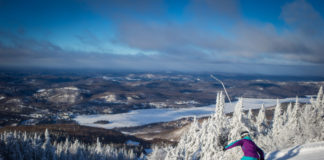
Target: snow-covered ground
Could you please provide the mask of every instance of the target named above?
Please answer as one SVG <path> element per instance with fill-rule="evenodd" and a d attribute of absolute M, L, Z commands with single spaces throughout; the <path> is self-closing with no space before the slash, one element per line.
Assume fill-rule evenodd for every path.
<path fill-rule="evenodd" d="M 180 119 L 186 117 L 191 117 L 195 116 L 200 117 L 211 115 L 215 109 L 215 105 L 209 105 L 211 106 L 199 107 L 195 107 L 176 109 L 165 108 L 153 109 L 148 109 L 134 110 L 127 113 L 113 114 L 107 114 L 85 115 L 80 115 L 73 119 L 82 125 L 105 128 L 109 129 L 113 128 L 126 127 L 139 126 L 153 123 L 162 122 L 166 122 L 175 120 Z M 244 109 L 253 109 L 260 108 L 263 103 L 265 107 L 270 107 L 275 105 L 277 100 L 275 99 L 266 99 L 244 98 L 243 101 Z M 233 112 L 235 104 L 235 102 L 231 103 L 225 103 L 225 113 Z M 288 98 L 284 99 L 279 99 L 280 103 L 289 102 L 295 102 L 297 98 Z M 299 98 L 299 102 L 305 103 L 309 103 L 310 98 L 309 97 L 305 98 Z M 107 124 L 95 124 L 95 122 L 104 120 L 111 122 Z"/>
<path fill-rule="evenodd" d="M 266 160 L 320 160 L 324 159 L 324 141 L 321 142 L 311 143 L 297 146 L 286 149 L 281 150 L 272 152 L 267 154 L 266 156 Z"/>

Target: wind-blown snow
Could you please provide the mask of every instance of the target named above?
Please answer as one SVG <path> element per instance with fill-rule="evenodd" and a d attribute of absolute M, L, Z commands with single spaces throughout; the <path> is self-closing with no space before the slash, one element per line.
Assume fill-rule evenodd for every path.
<path fill-rule="evenodd" d="M 286 149 L 276 151 L 266 154 L 266 160 L 319 160 L 323 159 L 324 155 L 324 141 L 320 142 L 318 142 L 301 145 L 300 145 Z"/>
<path fill-rule="evenodd" d="M 162 122 L 166 122 L 175 120 L 180 119 L 186 117 L 191 117 L 195 116 L 200 117 L 207 116 L 213 114 L 215 110 L 215 105 L 209 105 L 211 106 L 199 107 L 195 107 L 176 109 L 165 108 L 153 109 L 147 109 L 133 110 L 127 113 L 113 114 L 107 114 L 85 115 L 81 115 L 77 116 L 74 120 L 75 120 L 81 125 L 105 128 L 109 129 L 113 128 L 126 127 L 139 126 L 153 123 Z M 275 105 L 277 100 L 275 99 L 266 99 L 244 98 L 243 101 L 244 109 L 255 109 L 260 108 L 263 103 L 265 107 L 270 107 Z M 236 102 L 231 103 L 233 104 L 227 103 L 225 105 L 225 113 L 229 113 L 234 111 L 234 107 Z M 295 102 L 297 98 L 287 98 L 283 99 L 280 99 L 280 103 L 289 102 Z M 309 97 L 305 98 L 299 98 L 299 102 L 304 103 L 309 103 L 310 98 Z M 96 121 L 100 121 L 103 120 L 111 122 L 107 124 L 95 124 Z"/>

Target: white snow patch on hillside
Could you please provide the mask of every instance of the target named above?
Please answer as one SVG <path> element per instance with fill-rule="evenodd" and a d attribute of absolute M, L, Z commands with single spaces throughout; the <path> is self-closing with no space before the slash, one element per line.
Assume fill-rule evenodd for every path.
<path fill-rule="evenodd" d="M 105 100 L 107 102 L 113 102 L 117 101 L 116 95 L 112 94 L 108 95 L 100 97 L 100 98 Z"/>
<path fill-rule="evenodd" d="M 129 112 L 125 113 L 115 114 L 107 114 L 85 115 L 81 115 L 77 116 L 74 120 L 75 120 L 81 125 L 105 128 L 109 129 L 113 128 L 126 127 L 139 126 L 153 123 L 173 121 L 179 119 L 186 117 L 194 117 L 192 116 L 202 117 L 207 116 L 213 114 L 215 109 L 215 105 L 209 105 L 211 106 L 199 107 L 194 107 L 177 109 L 169 108 L 147 109 L 133 110 Z M 252 109 L 260 108 L 263 103 L 265 107 L 275 106 L 276 102 L 276 99 L 266 99 L 245 98 L 243 101 L 244 109 L 246 110 L 251 108 Z M 235 111 L 233 110 L 236 103 L 225 103 L 225 112 L 228 113 Z M 289 102 L 295 102 L 296 98 L 288 98 L 284 99 L 280 99 L 280 103 Z M 304 103 L 309 103 L 310 98 L 309 97 L 305 98 L 299 98 L 299 102 Z M 108 124 L 96 124 L 94 123 L 101 120 L 112 122 Z"/>
<path fill-rule="evenodd" d="M 168 107 L 168 104 L 164 102 L 150 102 L 149 105 L 154 107 L 157 108 L 164 108 Z"/>
<path fill-rule="evenodd" d="M 300 145 L 286 149 L 276 151 L 266 154 L 266 160 L 319 160 L 323 159 L 324 155 L 324 141 L 320 142 L 312 143 L 301 145 Z"/>
<path fill-rule="evenodd" d="M 72 90 L 76 91 L 80 90 L 76 87 L 65 87 L 62 89 L 67 90 Z"/>

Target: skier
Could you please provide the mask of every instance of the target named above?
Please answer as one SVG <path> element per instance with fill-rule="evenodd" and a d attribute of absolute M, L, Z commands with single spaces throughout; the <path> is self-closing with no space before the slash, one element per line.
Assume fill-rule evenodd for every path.
<path fill-rule="evenodd" d="M 241 160 L 264 160 L 264 154 L 262 150 L 252 141 L 250 137 L 249 132 L 245 131 L 241 132 L 241 137 L 242 139 L 236 141 L 228 145 L 223 149 L 226 150 L 227 150 L 237 146 L 241 146 L 242 149 L 244 153 L 244 155 Z"/>

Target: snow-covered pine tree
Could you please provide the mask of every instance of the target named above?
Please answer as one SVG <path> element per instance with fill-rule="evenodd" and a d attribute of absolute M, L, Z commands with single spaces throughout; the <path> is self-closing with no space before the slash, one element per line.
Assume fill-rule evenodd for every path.
<path fill-rule="evenodd" d="M 258 133 L 264 135 L 268 134 L 269 130 L 269 126 L 266 119 L 265 108 L 263 103 L 261 107 L 262 108 L 260 108 L 256 122 L 257 130 Z"/>
<path fill-rule="evenodd" d="M 324 101 L 323 86 L 321 86 L 319 90 L 315 101 L 311 101 L 313 102 L 311 104 L 314 110 L 314 114 L 316 115 L 315 125 L 318 130 L 319 133 L 321 134 L 320 139 L 320 140 L 324 140 Z"/>
<path fill-rule="evenodd" d="M 247 117 L 249 121 L 249 122 L 254 123 L 254 118 L 253 113 L 251 107 L 248 111 Z"/>
<path fill-rule="evenodd" d="M 200 129 L 199 121 L 198 123 L 195 116 L 193 119 L 193 121 L 190 125 L 188 132 L 187 132 L 183 135 L 178 143 L 177 147 L 171 149 L 167 148 L 168 152 L 165 158 L 166 159 L 171 159 L 169 160 L 176 159 L 185 159 L 186 157 L 190 157 L 193 153 L 194 152 L 200 147 L 199 144 L 200 139 L 196 137 L 198 137 L 197 133 Z M 163 157 L 164 156 L 159 154 L 166 153 L 163 149 L 161 150 L 159 150 L 156 146 L 153 150 L 153 152 L 150 157 L 150 159 L 165 159 Z"/>
<path fill-rule="evenodd" d="M 277 103 L 275 108 L 274 113 L 272 127 L 272 136 L 274 141 L 276 145 L 274 146 L 281 148 L 287 144 L 284 143 L 286 136 L 282 135 L 284 134 L 283 132 L 284 126 L 283 128 L 284 123 L 284 119 L 283 118 L 281 105 L 279 101 L 279 99 L 277 99 Z"/>
<path fill-rule="evenodd" d="M 258 129 L 257 129 L 255 116 L 254 116 L 251 107 L 248 112 L 247 116 L 245 116 L 245 122 L 244 122 L 248 128 L 248 131 L 249 129 L 251 135 L 254 136 L 256 136 L 258 133 Z"/>
<path fill-rule="evenodd" d="M 43 158 L 47 160 L 47 159 L 54 160 L 56 159 L 56 156 L 54 152 L 56 150 L 52 147 L 51 142 L 50 136 L 48 130 L 49 129 L 46 129 L 44 135 L 45 140 L 42 146 L 43 152 L 42 150 L 43 154 L 42 160 Z"/>
<path fill-rule="evenodd" d="M 323 122 L 324 118 L 324 97 L 323 90 L 323 86 L 321 86 L 318 92 L 316 102 L 316 107 L 318 110 L 318 120 L 319 122 Z"/>
<path fill-rule="evenodd" d="M 282 118 L 282 112 L 281 105 L 279 101 L 279 99 L 277 99 L 277 102 L 275 108 L 273 117 L 272 130 L 273 137 L 277 137 L 279 134 L 282 128 L 283 119 Z"/>
<path fill-rule="evenodd" d="M 216 106 L 217 112 L 213 115 L 206 121 L 204 121 L 200 130 L 200 135 L 205 137 L 202 142 L 201 145 L 201 152 L 200 150 L 201 159 L 221 159 L 223 156 L 222 152 L 222 148 L 227 144 L 228 128 L 227 129 L 228 123 L 227 118 L 226 118 L 224 113 L 225 101 L 225 97 L 221 91 L 218 95 L 219 98 L 216 104 L 218 104 Z"/>
<path fill-rule="evenodd" d="M 236 139 L 240 138 L 240 132 L 245 131 L 250 131 L 248 126 L 247 125 L 247 121 L 245 117 L 244 118 L 243 109 L 243 98 L 239 98 L 239 99 L 235 106 L 232 118 L 231 119 L 229 136 L 229 140 L 231 141 L 238 140 Z"/>
<path fill-rule="evenodd" d="M 292 103 L 290 102 L 287 107 L 286 115 L 287 117 L 286 118 L 286 122 L 285 122 L 286 124 L 289 120 L 289 116 L 290 118 L 292 114 Z"/>
<path fill-rule="evenodd" d="M 322 100 L 322 102 L 321 105 L 323 106 L 324 105 L 324 93 L 321 100 Z M 321 86 L 322 87 L 322 86 Z M 324 108 L 324 107 L 323 108 Z"/>
<path fill-rule="evenodd" d="M 323 91 L 323 86 L 321 86 L 319 90 L 317 95 L 316 102 L 318 106 L 322 104 L 323 96 L 324 96 Z"/>
<path fill-rule="evenodd" d="M 100 143 L 98 136 L 97 138 L 95 152 L 98 154 L 100 154 L 102 151 L 101 141 Z"/>
<path fill-rule="evenodd" d="M 239 133 L 242 129 L 241 127 L 243 123 L 242 118 L 243 120 L 243 113 L 242 115 L 243 105 L 243 99 L 241 98 L 240 97 L 237 103 L 236 103 L 232 117 L 230 121 L 231 129 L 230 134 L 229 132 L 229 137 L 231 141 L 235 140 L 239 137 Z"/>
<path fill-rule="evenodd" d="M 125 160 L 138 159 L 133 151 L 123 148 L 116 149 L 111 145 L 103 145 L 99 142 L 101 147 L 104 152 L 96 153 L 95 150 L 98 149 L 97 144 L 92 145 L 88 145 L 80 143 L 77 139 L 73 142 L 70 142 L 68 139 L 64 142 L 55 142 L 57 141 L 50 142 L 50 136 L 48 131 L 45 131 L 44 138 L 40 138 L 42 137 L 36 133 L 34 134 L 29 134 L 18 132 L 5 132 L 0 134 L 0 154 L 6 159 L 35 159 L 42 160 L 40 159 L 53 160 L 57 159 L 62 160 L 80 160 L 85 159 L 89 160 L 108 159 L 121 159 Z"/>
<path fill-rule="evenodd" d="M 222 92 L 218 92 L 220 93 L 217 93 L 216 104 L 215 108 L 215 112 L 214 117 L 218 120 L 224 120 L 224 115 L 225 117 L 224 113 L 225 103 L 225 98 L 223 93 Z"/>
<path fill-rule="evenodd" d="M 225 95 L 221 92 L 217 94 L 219 98 L 217 101 L 216 105 L 217 111 L 211 118 L 212 118 L 216 128 L 215 131 L 216 132 L 220 134 L 218 138 L 219 138 L 218 142 L 219 142 L 218 146 L 224 146 L 228 140 L 228 132 L 229 134 L 228 125 L 228 120 L 224 113 L 225 103 Z"/>
<path fill-rule="evenodd" d="M 24 132 L 23 135 L 23 139 L 21 145 L 22 150 L 24 157 L 27 157 L 31 159 L 33 155 L 33 151 L 29 146 L 29 145 L 32 141 L 28 136 L 26 132 Z"/>
<path fill-rule="evenodd" d="M 304 140 L 307 142 L 311 142 L 319 139 L 317 138 L 320 137 L 320 133 L 318 129 L 319 126 L 316 125 L 316 111 L 312 104 L 307 104 L 306 103 L 304 112 L 301 112 L 301 116 L 300 119 L 303 133 L 304 137 L 308 137 Z"/>
<path fill-rule="evenodd" d="M 224 107 L 225 101 L 224 97 L 222 93 L 218 93 L 217 98 L 218 99 L 216 104 L 215 113 L 210 117 L 199 125 L 199 123 L 195 119 L 190 128 L 188 132 L 180 138 L 178 145 L 174 148 L 167 149 L 166 159 L 174 160 L 179 159 L 223 159 L 224 155 L 222 149 L 227 142 L 227 133 L 226 135 L 227 128 L 224 128 L 224 126 L 228 126 L 226 123 L 228 122 L 224 114 Z M 158 152 L 157 150 L 154 154 Z"/>
<path fill-rule="evenodd" d="M 289 146 L 297 144 L 302 144 L 300 143 L 304 142 L 304 137 L 300 135 L 302 133 L 302 129 L 301 122 L 303 117 L 302 116 L 300 110 L 300 106 L 299 102 L 298 97 L 296 97 L 296 101 L 293 108 L 291 113 L 288 118 L 288 122 L 285 125 L 285 129 L 284 131 L 287 138 L 287 140 L 285 140 L 286 144 L 285 146 L 289 145 Z M 296 134 L 297 133 L 299 134 Z"/>
<path fill-rule="evenodd" d="M 265 108 L 263 103 L 260 109 L 255 123 L 254 122 L 255 127 L 256 125 L 257 131 L 255 135 L 255 141 L 263 150 L 267 150 L 268 151 L 273 149 L 274 148 L 273 145 L 272 137 L 271 133 L 271 129 L 267 120 L 266 117 Z"/>
<path fill-rule="evenodd" d="M 243 108 L 243 98 L 239 98 L 239 99 L 236 104 L 234 110 L 233 115 L 230 121 L 230 125 L 228 138 L 230 143 L 235 141 L 241 138 L 239 134 L 243 131 L 247 131 L 251 133 L 253 136 L 253 130 L 250 129 L 248 122 L 246 117 L 244 117 Z M 232 157 L 232 159 L 238 159 L 243 156 L 243 153 L 241 149 L 237 147 L 236 147 L 225 153 L 225 157 Z"/>

